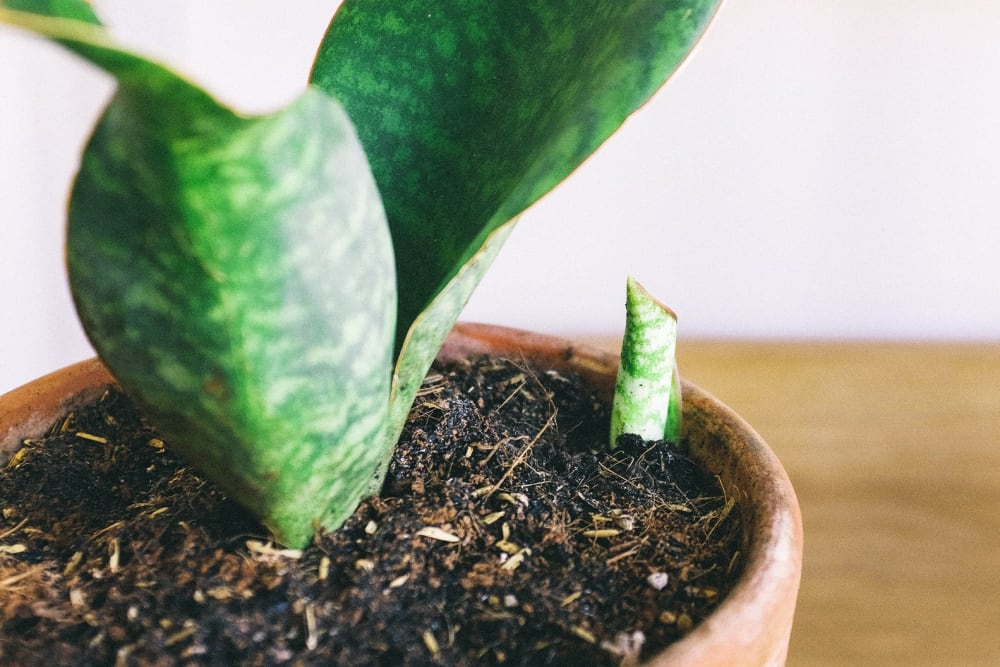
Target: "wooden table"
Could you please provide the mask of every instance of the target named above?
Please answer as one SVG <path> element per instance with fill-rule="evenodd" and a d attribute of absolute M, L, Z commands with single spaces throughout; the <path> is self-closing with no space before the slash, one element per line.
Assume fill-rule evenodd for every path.
<path fill-rule="evenodd" d="M 682 374 L 730 405 L 758 430 L 781 458 L 794 484 L 802 508 L 806 538 L 804 570 L 788 662 L 790 666 L 845 665 L 914 666 L 1000 665 L 1000 345 L 725 342 L 681 340 L 677 354 Z M 609 346 L 615 343 L 605 339 L 594 341 Z"/>

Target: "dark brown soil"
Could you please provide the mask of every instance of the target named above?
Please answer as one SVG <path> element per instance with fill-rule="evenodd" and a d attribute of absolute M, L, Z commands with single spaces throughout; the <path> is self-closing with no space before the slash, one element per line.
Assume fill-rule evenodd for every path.
<path fill-rule="evenodd" d="M 418 398 L 382 496 L 364 503 L 342 530 L 317 537 L 305 552 L 284 550 L 268 542 L 260 526 L 174 456 L 124 396 L 113 393 L 55 425 L 46 440 L 29 442 L 0 474 L 0 665 L 185 665 L 618 664 L 646 656 L 684 634 L 719 602 L 738 570 L 738 515 L 719 488 L 670 444 L 627 441 L 611 452 L 604 446 L 607 412 L 573 377 L 531 371 L 504 360 L 483 360 L 474 370 L 468 365 L 433 370 Z"/>

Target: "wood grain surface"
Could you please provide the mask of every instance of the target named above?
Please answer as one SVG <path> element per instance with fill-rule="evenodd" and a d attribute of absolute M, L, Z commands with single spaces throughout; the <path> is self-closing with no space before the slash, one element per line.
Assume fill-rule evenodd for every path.
<path fill-rule="evenodd" d="M 802 508 L 806 540 L 803 576 L 788 662 L 790 666 L 845 665 L 913 666 L 1000 665 L 1000 344 L 813 343 L 681 341 L 677 350 L 681 373 L 735 409 L 759 431 L 781 458 L 794 484 Z M 594 343 L 613 348 L 613 339 L 590 339 Z"/>

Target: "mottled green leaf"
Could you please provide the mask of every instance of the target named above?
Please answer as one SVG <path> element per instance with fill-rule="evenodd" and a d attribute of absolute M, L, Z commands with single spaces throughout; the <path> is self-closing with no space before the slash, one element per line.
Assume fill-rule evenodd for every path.
<path fill-rule="evenodd" d="M 646 289 L 630 277 L 627 282 L 626 305 L 626 323 L 612 407 L 610 446 L 615 447 L 619 436 L 623 434 L 637 435 L 647 440 L 665 440 L 676 442 L 680 432 L 680 387 L 675 360 L 677 321 L 675 314 L 651 295 Z"/>
<path fill-rule="evenodd" d="M 531 2 L 498 2 L 494 0 L 453 0 L 430 3 L 414 0 L 345 0 L 324 38 L 311 76 L 314 83 L 341 100 L 357 128 L 383 196 L 396 248 L 400 288 L 400 336 L 461 265 L 478 251 L 489 233 L 512 218 L 567 176 L 656 91 L 677 67 L 706 26 L 719 0 L 644 0 L 589 2 L 574 0 L 538 0 Z"/>
<path fill-rule="evenodd" d="M 704 30 L 720 0 L 536 1 L 457 0 L 429 3 L 412 0 L 345 0 L 324 38 L 313 69 L 312 82 L 340 99 L 357 127 L 383 197 L 396 250 L 399 297 L 397 327 L 398 367 L 416 369 L 429 366 L 438 332 L 447 330 L 458 314 L 501 238 L 490 236 L 566 177 L 666 81 Z M 408 406 L 413 394 L 400 390 L 396 399 Z M 462 266 L 477 257 L 476 271 L 463 271 Z M 487 238 L 495 246 L 482 253 Z"/>
<path fill-rule="evenodd" d="M 85 329 L 112 372 L 166 434 L 172 446 L 264 520 L 282 543 L 299 546 L 311 537 L 314 521 L 333 529 L 357 507 L 381 458 L 391 381 L 395 308 L 395 280 L 390 237 L 378 194 L 360 144 L 342 108 L 325 93 L 311 88 L 286 109 L 268 117 L 242 118 L 164 68 L 116 49 L 101 29 L 57 20 L 51 30 L 36 22 L 31 28 L 55 38 L 119 77 L 119 88 L 88 144 L 70 202 L 68 253 L 72 289 Z"/>

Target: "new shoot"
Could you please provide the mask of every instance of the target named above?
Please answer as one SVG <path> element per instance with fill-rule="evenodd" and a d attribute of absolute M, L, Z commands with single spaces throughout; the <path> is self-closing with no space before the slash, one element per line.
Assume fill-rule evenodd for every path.
<path fill-rule="evenodd" d="M 622 434 L 634 434 L 646 440 L 664 440 L 676 442 L 680 436 L 681 416 L 681 393 L 675 358 L 677 327 L 677 316 L 667 307 L 661 303 L 630 276 L 627 281 L 626 322 L 621 354 L 621 359 L 612 406 L 610 444 L 613 449 Z"/>

